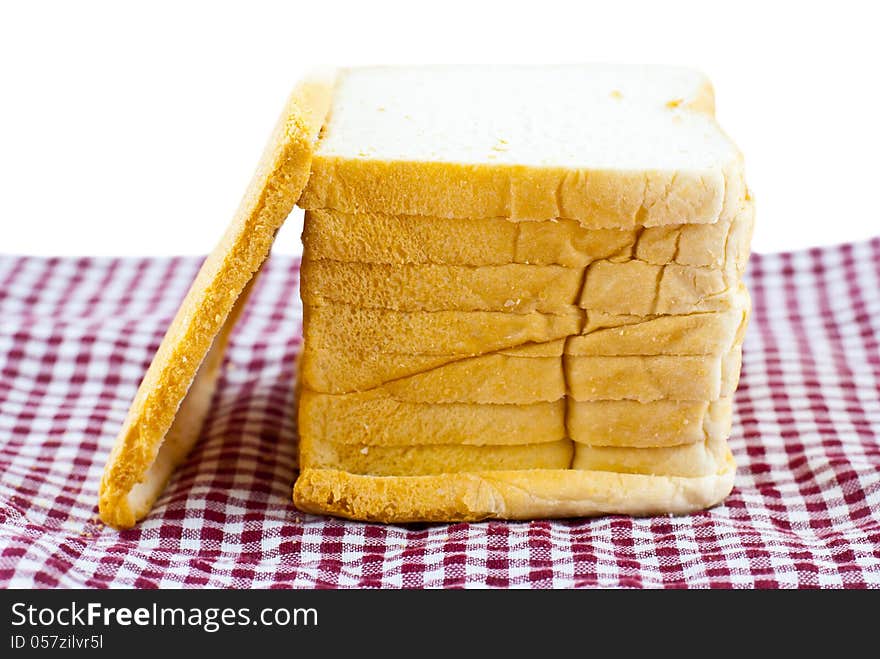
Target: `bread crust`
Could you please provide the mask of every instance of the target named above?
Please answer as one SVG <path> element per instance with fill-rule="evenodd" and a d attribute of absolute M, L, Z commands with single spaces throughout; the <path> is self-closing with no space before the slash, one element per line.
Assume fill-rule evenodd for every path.
<path fill-rule="evenodd" d="M 619 447 L 666 447 L 727 438 L 730 434 L 732 421 L 732 397 L 724 397 L 714 401 L 674 401 L 664 400 L 645 403 L 630 400 L 614 401 L 578 401 L 568 398 L 566 412 L 566 428 L 569 436 L 576 442 L 592 446 Z"/>
<path fill-rule="evenodd" d="M 540 470 L 494 471 L 402 477 L 363 476 L 332 469 L 306 469 L 301 472 L 293 490 L 293 501 L 300 510 L 352 519 L 388 523 L 472 521 L 490 519 L 518 519 L 586 517 L 610 514 L 641 516 L 660 514 L 687 514 L 717 505 L 730 493 L 734 482 L 735 464 L 729 452 L 718 474 L 694 478 L 575 470 Z"/>
<path fill-rule="evenodd" d="M 376 392 L 335 396 L 315 393 L 303 388 L 300 394 L 298 426 L 302 440 L 301 452 L 306 453 L 312 439 L 342 444 L 373 445 L 465 444 L 472 445 L 519 445 L 543 443 L 565 438 L 565 401 L 561 398 L 554 401 L 525 404 L 485 404 L 447 403 L 439 404 L 399 401 Z"/>
<path fill-rule="evenodd" d="M 502 311 L 508 313 L 538 313 L 561 314 L 570 312 L 576 303 L 583 277 L 582 270 L 553 265 L 510 264 L 472 267 L 449 265 L 397 265 L 345 262 L 304 258 L 301 269 L 301 295 L 304 304 L 320 304 L 326 301 L 359 307 L 409 312 L 426 311 Z"/>
<path fill-rule="evenodd" d="M 564 356 L 563 361 L 569 397 L 575 401 L 632 400 L 647 403 L 664 400 L 679 401 L 711 401 L 731 396 L 737 387 L 742 361 L 742 347 L 738 343 L 725 355 L 672 356 L 668 355 L 592 356 Z"/>
<path fill-rule="evenodd" d="M 343 470 L 350 473 L 391 476 L 409 476 L 482 470 L 566 469 L 571 465 L 575 446 L 570 440 L 562 439 L 557 441 L 538 444 L 480 446 L 456 444 L 439 444 L 408 446 L 364 446 L 317 441 L 309 441 L 307 449 L 302 451 L 303 462 L 301 468 L 327 468 Z"/>
<path fill-rule="evenodd" d="M 456 360 L 409 376 L 388 381 L 366 390 L 341 393 L 330 393 L 309 388 L 317 396 L 340 399 L 368 394 L 374 397 L 383 397 L 408 402 L 431 403 L 522 404 L 560 400 L 566 392 L 560 347 L 559 356 L 541 356 L 510 355 L 499 352 Z"/>
<path fill-rule="evenodd" d="M 527 313 L 517 314 L 500 311 L 438 311 L 400 312 L 391 310 L 367 308 L 332 302 L 304 305 L 304 342 L 313 349 L 334 352 L 346 352 L 354 354 L 377 353 L 409 355 L 446 356 L 455 355 L 470 356 L 516 347 L 525 343 L 543 343 L 580 333 L 583 322 L 583 311 L 573 306 L 558 314 Z"/>
<path fill-rule="evenodd" d="M 103 522 L 118 528 L 130 527 L 148 512 L 177 462 L 181 461 L 197 436 L 203 412 L 179 421 L 188 427 L 178 449 L 168 456 L 168 463 L 154 473 L 150 471 L 205 358 L 217 336 L 230 331 L 234 317 L 231 313 L 237 300 L 268 254 L 276 232 L 292 209 L 308 179 L 316 139 L 330 105 L 334 75 L 324 74 L 301 82 L 293 91 L 275 128 L 238 210 L 220 242 L 203 264 L 169 328 L 139 388 L 104 470 L 99 493 L 99 511 Z M 216 378 L 216 368 L 210 368 L 200 385 Z M 222 344 L 220 340 L 218 355 L 217 360 L 222 360 Z"/>
<path fill-rule="evenodd" d="M 478 266 L 515 264 L 556 265 L 579 269 L 599 260 L 638 260 L 657 265 L 670 264 L 725 269 L 728 264 L 747 261 L 754 222 L 754 203 L 748 196 L 737 214 L 728 221 L 705 224 L 675 225 L 648 228 L 588 230 L 572 219 L 547 222 L 513 222 L 506 218 L 479 219 L 389 215 L 365 209 L 350 213 L 329 209 L 315 209 L 305 213 L 303 236 L 304 251 L 316 258 L 345 262 L 396 265 L 441 265 Z"/>
<path fill-rule="evenodd" d="M 324 393 L 340 394 L 371 390 L 392 382 L 397 391 L 419 380 L 424 393 L 424 402 L 452 402 L 450 395 L 457 396 L 456 402 L 533 402 L 524 397 L 542 389 L 541 400 L 556 400 L 547 397 L 557 384 L 550 359 L 543 365 L 523 360 L 561 356 L 563 342 L 567 357 L 658 356 L 693 356 L 722 353 L 731 349 L 731 335 L 736 343 L 741 343 L 751 304 L 745 288 L 739 287 L 718 301 L 724 311 L 672 316 L 635 316 L 586 311 L 583 334 L 545 342 L 531 343 L 474 353 L 418 355 L 401 351 L 387 352 L 362 346 L 330 350 L 316 348 L 312 343 L 306 342 L 300 363 L 303 382 L 308 389 Z M 538 373 L 537 379 L 529 383 L 513 383 L 505 387 L 507 397 L 491 398 L 484 394 L 463 393 L 475 391 L 459 378 L 472 379 L 483 366 L 496 369 L 475 386 L 483 391 L 504 380 L 514 371 Z M 322 322 L 327 327 L 342 326 L 343 313 L 355 313 L 389 325 L 409 317 L 397 312 L 382 313 L 337 305 Z M 461 323 L 467 320 L 467 312 L 451 312 L 447 315 Z"/>
<path fill-rule="evenodd" d="M 548 167 L 354 159 L 318 154 L 314 160 L 312 175 L 300 203 L 307 210 L 328 208 L 354 213 L 364 209 L 395 215 L 417 215 L 475 219 L 503 217 L 516 221 L 571 219 L 590 229 L 622 229 L 683 224 L 709 224 L 730 219 L 746 195 L 742 159 L 738 156 L 717 169 L 671 172 L 643 172 L 584 170 Z"/>

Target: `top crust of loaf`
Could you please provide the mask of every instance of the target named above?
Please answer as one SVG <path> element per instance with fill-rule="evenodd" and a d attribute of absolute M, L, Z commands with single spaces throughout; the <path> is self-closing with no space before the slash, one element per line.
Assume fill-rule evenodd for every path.
<path fill-rule="evenodd" d="M 454 67 L 349 69 L 339 76 L 330 117 L 317 148 L 310 180 L 299 204 L 307 209 L 331 208 L 342 211 L 471 218 L 504 217 L 519 220 L 575 219 L 592 228 L 625 228 L 692 223 L 712 223 L 736 211 L 745 192 L 740 154 L 714 121 L 711 88 L 703 75 L 680 69 L 599 65 L 544 67 Z"/>

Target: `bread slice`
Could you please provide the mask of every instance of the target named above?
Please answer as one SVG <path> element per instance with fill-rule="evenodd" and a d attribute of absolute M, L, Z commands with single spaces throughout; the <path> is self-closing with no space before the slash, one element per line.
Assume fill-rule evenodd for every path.
<path fill-rule="evenodd" d="M 472 266 L 503 265 L 514 263 L 581 268 L 593 260 L 631 257 L 637 234 L 636 230 L 587 230 L 574 220 L 561 220 L 550 222 L 513 222 L 504 218 L 475 219 L 387 215 L 363 209 L 358 214 L 326 209 L 306 211 L 302 238 L 305 252 L 313 257 L 348 262 L 380 263 L 389 265 L 440 264 Z"/>
<path fill-rule="evenodd" d="M 728 264 L 735 264 L 738 271 L 743 269 L 749 258 L 751 241 L 754 228 L 755 206 L 748 192 L 743 205 L 730 223 L 720 221 L 713 224 L 676 225 L 646 228 L 639 233 L 632 255 L 633 259 L 661 265 L 672 263 L 680 265 L 726 269 Z"/>
<path fill-rule="evenodd" d="M 515 264 L 476 267 L 447 265 L 393 265 L 305 259 L 302 264 L 300 289 L 303 303 L 315 305 L 341 303 L 364 308 L 374 308 L 401 311 L 502 311 L 512 313 L 540 313 L 560 314 L 573 313 L 583 278 L 582 270 L 562 267 Z"/>
<path fill-rule="evenodd" d="M 531 342 L 541 343 L 580 333 L 583 322 L 583 312 L 574 307 L 562 314 L 514 313 L 482 311 L 467 312 L 451 311 L 421 312 L 402 312 L 363 308 L 345 304 L 321 302 L 304 306 L 304 338 L 307 349 L 303 359 L 343 352 L 352 354 L 387 353 L 406 355 L 478 355 Z"/>
<path fill-rule="evenodd" d="M 387 215 L 363 209 L 357 214 L 325 209 L 306 211 L 303 232 L 304 249 L 311 257 L 345 262 L 374 263 L 395 265 L 436 264 L 473 266 L 500 265 L 515 263 L 582 268 L 597 260 L 638 260 L 660 265 L 675 263 L 681 265 L 724 268 L 727 262 L 743 262 L 747 260 L 754 222 L 754 203 L 749 198 L 733 218 L 710 224 L 690 224 L 643 228 L 639 230 L 587 229 L 574 220 L 558 220 L 550 222 L 512 222 L 504 218 L 474 219 Z"/>
<path fill-rule="evenodd" d="M 576 469 L 654 475 L 693 477 L 712 475 L 725 468 L 729 455 L 725 438 L 716 438 L 684 445 L 658 448 L 596 447 L 573 443 L 567 440 L 531 445 L 478 446 L 469 445 L 367 446 L 321 441 L 308 434 L 302 437 L 301 453 L 302 469 L 340 469 L 351 473 L 390 476 L 406 476 L 486 470 L 527 469 Z"/>
<path fill-rule="evenodd" d="M 739 286 L 742 264 L 733 273 L 722 270 L 676 265 L 656 265 L 638 261 L 615 262 L 598 261 L 588 267 L 579 303 L 580 308 L 608 313 L 644 316 L 657 315 L 680 315 L 698 312 L 723 311 L 730 307 L 731 294 Z"/>
<path fill-rule="evenodd" d="M 301 363 L 304 384 L 314 391 L 334 394 L 377 389 L 394 399 L 415 402 L 438 403 L 452 402 L 517 404 L 557 400 L 565 395 L 566 388 L 561 357 L 563 353 L 572 357 L 681 356 L 723 355 L 742 342 L 750 302 L 746 289 L 740 288 L 735 306 L 729 312 L 650 317 L 638 323 L 596 330 L 589 334 L 475 356 L 444 355 L 434 356 L 417 356 L 389 353 L 374 353 L 363 357 L 343 352 L 312 354 Z"/>
<path fill-rule="evenodd" d="M 697 477 L 714 475 L 725 470 L 731 456 L 725 437 L 677 446 L 654 448 L 598 447 L 575 444 L 574 458 L 572 464 L 572 469 L 621 473 L 686 477 Z"/>
<path fill-rule="evenodd" d="M 401 401 L 429 403 L 523 404 L 555 401 L 564 397 L 566 390 L 561 357 L 563 341 L 555 341 L 560 354 L 553 356 L 531 356 L 527 354 L 492 353 L 475 357 L 466 357 L 416 374 L 388 381 L 368 390 Z M 303 378 L 305 386 L 311 386 L 312 378 Z M 312 391 L 319 392 L 323 390 L 312 387 Z"/>
<path fill-rule="evenodd" d="M 614 400 L 632 400 L 645 403 L 663 400 L 684 401 L 709 401 L 732 395 L 738 383 L 742 349 L 738 344 L 726 355 L 674 356 L 564 356 L 564 367 L 569 396 L 577 401 Z"/>
<path fill-rule="evenodd" d="M 308 179 L 316 140 L 330 104 L 333 83 L 332 76 L 317 76 L 301 83 L 293 90 L 240 205 L 223 238 L 206 259 L 182 303 L 142 381 L 105 467 L 99 491 L 99 512 L 104 523 L 121 528 L 129 527 L 148 513 L 177 464 L 185 457 L 196 440 L 207 403 L 200 401 L 212 387 L 220 363 L 213 364 L 197 375 L 215 343 L 217 352 L 210 359 L 222 359 L 222 342 L 234 323 L 233 307 L 268 254 L 276 232 L 289 214 Z M 195 382 L 194 402 L 186 399 Z M 184 415 L 179 422 L 175 420 L 179 410 Z"/>
<path fill-rule="evenodd" d="M 566 427 L 570 438 L 576 442 L 597 447 L 665 447 L 714 440 L 723 440 L 730 436 L 732 420 L 732 397 L 723 397 L 716 400 L 689 402 L 663 400 L 647 403 L 629 400 L 613 401 L 585 401 L 567 400 Z"/>
<path fill-rule="evenodd" d="M 670 514 L 687 514 L 716 505 L 731 492 L 736 466 L 729 454 L 723 467 L 717 474 L 699 477 L 656 476 L 598 471 L 564 469 L 465 472 L 422 476 L 392 477 L 357 475 L 334 469 L 306 469 L 301 472 L 293 490 L 293 499 L 296 506 L 306 512 L 384 523 L 471 521 L 490 519 L 524 519 L 582 517 L 610 514 L 641 515 Z"/>
<path fill-rule="evenodd" d="M 725 294 L 739 282 L 739 271 L 676 265 L 657 266 L 636 261 L 598 262 L 588 269 L 583 291 L 584 274 L 582 270 L 557 266 L 510 264 L 494 266 L 398 265 L 355 263 L 306 259 L 302 267 L 301 294 L 304 303 L 317 306 L 338 303 L 359 307 L 400 311 L 500 311 L 511 313 L 532 313 L 565 314 L 574 312 L 573 305 L 625 314 L 685 314 L 694 311 L 724 310 L 729 306 Z M 626 286 L 630 295 L 622 299 L 617 296 Z"/>
<path fill-rule="evenodd" d="M 302 438 L 301 451 L 301 467 L 305 469 L 338 469 L 357 474 L 367 474 L 385 476 L 407 476 L 487 470 L 548 469 L 567 469 L 571 465 L 574 451 L 573 443 L 567 439 L 533 445 L 482 446 L 464 445 L 396 446 L 363 446 L 315 441 L 307 436 Z"/>
<path fill-rule="evenodd" d="M 303 388 L 300 394 L 298 424 L 300 436 L 307 447 L 309 441 L 364 445 L 394 445 L 401 446 L 429 444 L 506 445 L 537 444 L 565 439 L 565 400 L 518 405 L 486 404 L 428 404 L 394 400 L 379 392 L 367 392 L 337 396 L 315 393 Z"/>
<path fill-rule="evenodd" d="M 337 350 L 320 350 L 306 343 L 301 363 L 301 374 L 305 386 L 315 391 L 338 394 L 372 389 L 398 380 L 403 388 L 414 375 L 425 374 L 412 389 L 423 393 L 425 402 L 482 402 L 511 403 L 534 402 L 525 396 L 539 395 L 541 400 L 555 399 L 559 384 L 558 358 L 562 353 L 563 339 L 474 354 L 420 355 L 397 352 Z M 727 353 L 733 344 L 742 341 L 751 303 L 746 291 L 742 286 L 730 292 L 727 311 L 698 313 L 680 316 L 634 316 L 588 311 L 585 333 L 564 338 L 565 351 L 569 356 L 600 357 L 636 355 L 652 356 L 667 355 L 697 356 Z M 624 362 L 612 362 L 613 368 L 620 368 Z M 443 396 L 459 397 L 447 401 Z"/>
<path fill-rule="evenodd" d="M 329 120 L 316 151 L 312 174 L 300 203 L 306 209 L 332 208 L 340 211 L 469 218 L 503 217 L 518 220 L 573 219 L 590 228 L 628 228 L 674 224 L 714 223 L 735 213 L 745 195 L 740 154 L 707 112 L 708 83 L 703 76 L 686 70 L 610 65 L 548 67 L 434 67 L 349 69 L 340 75 Z"/>
<path fill-rule="evenodd" d="M 728 310 L 680 315 L 666 315 L 642 317 L 630 316 L 619 318 L 616 326 L 593 328 L 588 320 L 594 315 L 589 311 L 587 326 L 591 329 L 585 334 L 567 339 L 564 352 L 569 355 L 597 356 L 648 355 L 708 355 L 728 352 L 735 343 L 742 343 L 752 304 L 745 286 L 740 285 L 734 294 Z"/>
<path fill-rule="evenodd" d="M 485 396 L 509 382 L 509 376 L 514 373 L 539 375 L 534 383 L 510 385 L 509 394 L 514 400 L 494 402 L 528 402 L 516 399 L 532 391 L 542 391 L 541 398 L 557 388 L 555 364 L 561 364 L 563 340 L 558 340 L 503 349 L 483 355 L 414 355 L 374 352 L 316 351 L 306 344 L 299 365 L 303 384 L 314 391 L 336 394 L 370 390 L 399 380 L 404 388 L 411 377 L 424 374 L 424 378 L 418 378 L 420 386 L 413 389 L 421 391 L 427 402 L 449 396 Z M 483 366 L 504 367 L 494 375 L 490 375 Z M 485 380 L 485 386 L 473 381 L 473 376 Z M 514 359 L 491 359 L 493 355 Z M 455 402 L 450 400 L 436 400 L 436 402 Z M 472 402 L 493 402 L 486 400 L 476 400 Z M 477 361 L 486 356 L 486 362 Z M 552 389 L 542 389 L 546 385 Z"/>

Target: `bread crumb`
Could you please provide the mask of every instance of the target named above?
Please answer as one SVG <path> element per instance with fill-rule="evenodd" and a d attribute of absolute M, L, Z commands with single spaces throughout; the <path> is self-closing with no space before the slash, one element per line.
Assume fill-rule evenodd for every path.
<path fill-rule="evenodd" d="M 619 100 L 623 98 L 622 92 L 616 89 L 611 91 L 610 96 L 615 99 Z"/>
<path fill-rule="evenodd" d="M 666 108 L 670 109 L 674 109 L 679 107 L 683 103 L 683 99 L 677 98 L 678 99 L 673 99 L 669 101 L 665 104 Z"/>

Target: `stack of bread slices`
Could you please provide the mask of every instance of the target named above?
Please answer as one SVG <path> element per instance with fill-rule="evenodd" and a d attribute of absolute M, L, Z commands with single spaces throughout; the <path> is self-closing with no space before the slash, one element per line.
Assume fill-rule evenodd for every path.
<path fill-rule="evenodd" d="M 294 499 L 302 510 L 390 522 L 688 512 L 713 505 L 730 493 L 735 467 L 727 445 L 750 301 L 741 279 L 748 258 L 754 211 L 744 181 L 741 154 L 715 123 L 712 87 L 700 73 L 655 67 L 581 65 L 552 67 L 451 67 L 347 70 L 340 74 L 300 205 L 306 208 L 301 286 L 304 313 L 304 339 L 299 388 L 300 473 Z"/>

